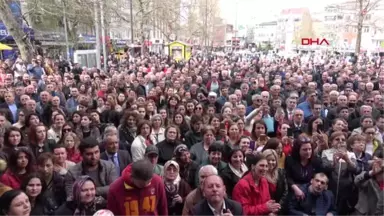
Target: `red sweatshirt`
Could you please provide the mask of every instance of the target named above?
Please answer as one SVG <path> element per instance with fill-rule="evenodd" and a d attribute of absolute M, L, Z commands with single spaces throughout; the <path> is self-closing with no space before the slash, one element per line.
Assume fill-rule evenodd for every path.
<path fill-rule="evenodd" d="M 154 174 L 150 184 L 143 188 L 136 188 L 133 184 L 131 180 L 131 166 L 127 166 L 123 171 L 122 176 L 110 185 L 108 196 L 108 203 L 107 208 L 115 214 L 113 215 L 137 216 L 142 215 L 151 216 L 164 215 L 168 215 L 168 210 L 166 194 L 163 182 L 160 176 Z"/>

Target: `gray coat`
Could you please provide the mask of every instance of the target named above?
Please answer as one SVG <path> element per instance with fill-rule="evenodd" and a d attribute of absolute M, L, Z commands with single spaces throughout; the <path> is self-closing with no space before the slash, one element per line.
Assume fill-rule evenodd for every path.
<path fill-rule="evenodd" d="M 384 215 L 384 193 L 380 190 L 379 185 L 375 179 L 371 178 L 369 172 L 365 171 L 355 177 L 355 183 L 359 188 L 359 197 L 358 202 L 355 207 L 356 210 L 356 214 L 361 215 Z"/>
<path fill-rule="evenodd" d="M 96 195 L 105 197 L 106 199 L 109 188 L 109 185 L 113 183 L 118 177 L 114 164 L 110 161 L 100 160 L 99 165 L 99 180 L 102 186 L 100 187 L 96 187 Z M 85 170 L 84 169 L 83 162 L 80 162 L 74 166 L 69 168 L 67 173 L 65 177 L 65 188 L 67 196 L 67 201 L 72 201 L 73 199 L 73 195 L 72 191 L 73 185 L 77 178 L 83 175 L 87 175 L 87 171 Z"/>
<path fill-rule="evenodd" d="M 204 161 L 208 159 L 208 151 L 205 150 L 203 142 L 200 142 L 195 144 L 191 147 L 190 152 L 192 156 L 192 159 L 199 165 Z"/>

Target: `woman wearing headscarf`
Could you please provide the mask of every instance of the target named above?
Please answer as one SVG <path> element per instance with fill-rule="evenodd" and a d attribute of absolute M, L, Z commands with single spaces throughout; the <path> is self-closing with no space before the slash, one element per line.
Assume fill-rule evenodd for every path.
<path fill-rule="evenodd" d="M 92 215 L 98 211 L 98 210 L 106 208 L 106 200 L 101 197 L 96 196 L 96 187 L 94 182 L 91 177 L 87 176 L 80 176 L 75 182 L 73 186 L 73 201 L 68 201 L 56 210 L 55 215 L 70 215 L 79 216 L 88 215 Z"/>
<path fill-rule="evenodd" d="M 189 186 L 193 189 L 196 188 L 195 182 L 195 178 L 199 165 L 196 163 L 191 159 L 191 155 L 189 151 L 187 146 L 184 144 L 180 144 L 175 148 L 174 152 L 174 156 L 175 160 L 179 165 L 180 169 L 179 172 L 180 176 L 184 181 L 188 182 Z"/>
<path fill-rule="evenodd" d="M 169 161 L 164 164 L 164 183 L 166 192 L 168 207 L 168 211 L 169 215 L 181 215 L 183 207 L 184 200 L 191 190 L 189 184 L 184 180 L 180 177 L 179 172 L 180 169 L 178 163 L 172 160 Z"/>

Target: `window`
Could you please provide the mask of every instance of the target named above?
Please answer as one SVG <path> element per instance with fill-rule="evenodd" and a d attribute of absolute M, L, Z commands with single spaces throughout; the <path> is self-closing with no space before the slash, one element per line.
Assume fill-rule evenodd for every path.
<path fill-rule="evenodd" d="M 364 33 L 368 33 L 369 32 L 369 28 L 370 27 L 367 26 L 363 27 L 363 31 Z"/>

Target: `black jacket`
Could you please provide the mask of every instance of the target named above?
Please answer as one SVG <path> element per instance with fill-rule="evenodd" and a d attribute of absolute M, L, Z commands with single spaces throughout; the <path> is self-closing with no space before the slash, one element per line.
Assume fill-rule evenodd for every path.
<path fill-rule="evenodd" d="M 286 180 L 286 178 L 284 170 L 279 168 L 278 171 L 278 176 L 276 184 L 276 189 L 274 192 L 270 191 L 271 199 L 274 200 L 279 203 L 282 207 L 282 211 L 279 212 L 282 213 L 286 210 L 287 200 L 288 192 L 288 188 Z"/>
<path fill-rule="evenodd" d="M 166 139 L 156 144 L 156 146 L 159 151 L 158 164 L 163 165 L 169 160 L 170 160 L 173 158 L 174 150 L 181 142 L 177 140 L 175 142 L 171 143 L 166 140 L 168 139 Z"/>
<path fill-rule="evenodd" d="M 221 172 L 220 175 L 223 180 L 225 187 L 226 185 L 226 190 L 228 198 L 231 198 L 232 196 L 232 192 L 235 186 L 240 179 L 237 175 L 236 176 L 230 168 L 228 164 L 227 165 Z"/>
<path fill-rule="evenodd" d="M 194 206 L 192 210 L 190 215 L 196 215 L 213 216 L 214 215 L 208 204 L 207 200 L 204 199 Z M 242 216 L 243 214 L 243 210 L 241 204 L 237 202 L 230 199 L 224 198 L 225 205 L 226 209 L 229 209 L 233 216 Z"/>

